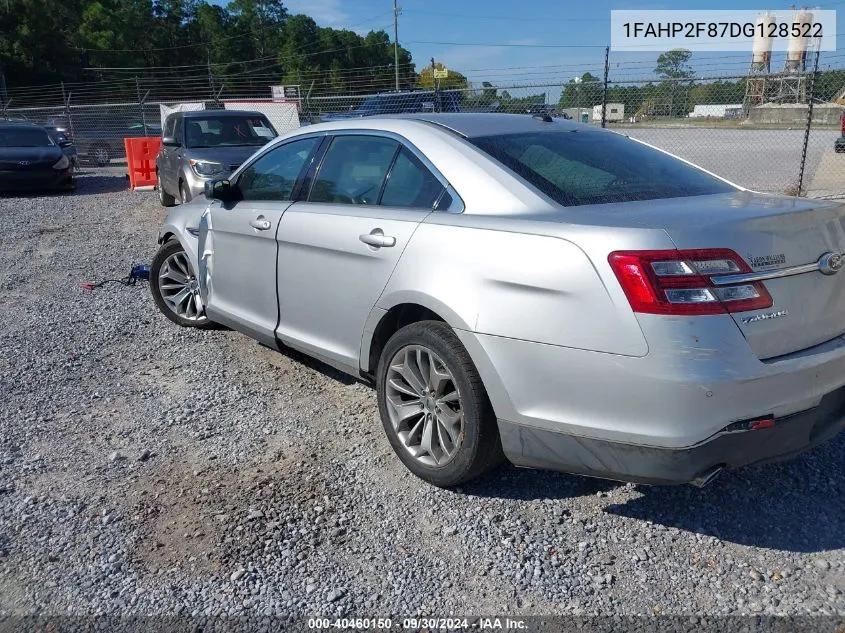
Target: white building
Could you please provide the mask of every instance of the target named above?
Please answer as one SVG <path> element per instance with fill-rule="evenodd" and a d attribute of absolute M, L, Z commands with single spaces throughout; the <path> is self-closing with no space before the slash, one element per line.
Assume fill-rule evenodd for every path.
<path fill-rule="evenodd" d="M 703 104 L 694 106 L 694 110 L 689 115 L 690 118 L 727 118 L 729 113 L 736 113 L 736 111 L 742 109 L 742 104 Z"/>
<path fill-rule="evenodd" d="M 606 103 L 606 113 L 605 117 L 607 122 L 616 122 L 624 120 L 624 104 L 620 103 Z M 599 123 L 602 119 L 602 105 L 597 105 L 593 107 L 592 120 Z"/>

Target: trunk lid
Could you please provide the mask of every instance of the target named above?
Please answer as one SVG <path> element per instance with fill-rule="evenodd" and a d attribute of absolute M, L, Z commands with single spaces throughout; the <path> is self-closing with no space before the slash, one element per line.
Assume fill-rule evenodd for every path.
<path fill-rule="evenodd" d="M 817 262 L 824 253 L 845 253 L 845 206 L 835 202 L 738 191 L 724 194 L 573 207 L 561 211 L 560 219 L 569 223 L 581 223 L 599 226 L 664 229 L 679 249 L 729 248 L 739 254 L 755 272 L 774 271 Z M 774 300 L 771 308 L 731 314 L 756 356 L 763 360 L 799 351 L 827 341 L 845 333 L 845 270 L 827 276 L 817 271 L 762 281 Z"/>
<path fill-rule="evenodd" d="M 845 253 L 845 206 L 835 203 L 743 192 L 645 202 L 650 208 L 631 215 L 636 225 L 662 226 L 679 249 L 728 248 L 739 254 L 755 272 L 770 272 L 818 262 L 824 253 Z M 767 359 L 802 350 L 845 334 L 845 273 L 827 274 L 814 271 L 762 281 L 774 300 L 771 308 L 730 314 L 759 359 Z"/>

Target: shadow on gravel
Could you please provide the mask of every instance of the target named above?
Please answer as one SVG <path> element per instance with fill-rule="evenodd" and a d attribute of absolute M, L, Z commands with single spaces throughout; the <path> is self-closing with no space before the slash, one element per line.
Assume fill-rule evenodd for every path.
<path fill-rule="evenodd" d="M 311 369 L 318 372 L 331 379 L 346 385 L 350 385 L 360 381 L 349 375 L 339 371 L 321 361 L 305 355 L 291 348 L 284 348 L 279 352 L 293 361 L 306 366 Z"/>
<path fill-rule="evenodd" d="M 739 544 L 793 552 L 812 552 L 845 548 L 845 503 L 841 490 L 843 454 L 845 450 L 845 434 L 840 434 L 837 438 L 809 453 L 789 462 L 749 467 L 726 473 L 703 490 L 688 485 L 673 487 L 637 487 L 642 495 L 623 504 L 610 505 L 605 509 L 610 514 L 642 520 L 710 536 Z"/>
<path fill-rule="evenodd" d="M 464 493 L 483 497 L 529 501 L 527 500 L 563 499 L 593 495 L 613 489 L 625 484 L 616 482 L 555 472 L 517 468 L 507 462 L 490 473 L 460 487 Z"/>
<path fill-rule="evenodd" d="M 77 187 L 76 191 L 69 195 L 88 195 L 121 192 L 129 190 L 129 182 L 125 175 L 81 175 L 77 177 Z"/>
<path fill-rule="evenodd" d="M 125 175 L 78 175 L 76 179 L 77 186 L 75 190 L 67 191 L 60 190 L 56 191 L 36 191 L 4 192 L 0 193 L 0 198 L 37 198 L 64 197 L 110 193 L 129 191 L 129 182 Z"/>

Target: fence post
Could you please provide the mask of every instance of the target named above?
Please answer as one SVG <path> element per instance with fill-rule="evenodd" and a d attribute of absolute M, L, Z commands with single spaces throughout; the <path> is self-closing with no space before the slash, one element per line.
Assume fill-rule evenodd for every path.
<path fill-rule="evenodd" d="M 69 133 L 70 131 L 71 138 L 75 138 L 75 131 L 70 109 L 70 103 L 71 93 L 66 93 L 65 89 L 64 82 L 61 82 L 62 97 L 65 115 L 68 123 Z"/>
<path fill-rule="evenodd" d="M 602 96 L 601 113 L 601 127 L 606 128 L 606 119 L 607 97 L 608 84 L 609 64 L 609 46 L 607 46 L 605 50 L 604 73 Z"/>
<path fill-rule="evenodd" d="M 816 50 L 813 71 L 810 76 L 810 80 L 808 88 L 808 110 L 807 119 L 805 127 L 797 190 L 797 198 L 802 195 L 808 145 L 812 122 L 814 99 L 814 89 L 816 78 L 818 73 L 820 50 Z"/>
<path fill-rule="evenodd" d="M 137 96 L 139 107 L 139 111 L 144 130 L 144 136 L 148 136 L 147 123 L 145 113 L 145 104 L 146 98 L 149 93 L 149 90 L 143 97 L 141 96 L 139 79 L 136 75 L 135 79 Z"/>

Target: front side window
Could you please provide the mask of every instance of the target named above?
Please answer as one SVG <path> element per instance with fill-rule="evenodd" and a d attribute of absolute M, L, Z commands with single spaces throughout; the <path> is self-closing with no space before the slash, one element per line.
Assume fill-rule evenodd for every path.
<path fill-rule="evenodd" d="M 245 169 L 239 176 L 237 186 L 242 200 L 257 201 L 281 201 L 290 200 L 296 182 L 309 157 L 316 147 L 320 139 L 313 137 L 287 143 L 269 151 Z"/>
<path fill-rule="evenodd" d="M 165 124 L 163 132 L 163 136 L 174 136 L 174 130 L 176 117 L 172 115 L 165 120 Z"/>
<path fill-rule="evenodd" d="M 177 142 L 180 146 L 184 146 L 183 129 L 184 120 L 182 116 L 178 116 L 175 121 L 173 134 Z"/>
<path fill-rule="evenodd" d="M 469 140 L 484 152 L 510 169 L 561 205 L 569 206 L 704 195 L 735 191 L 734 187 L 675 158 L 618 134 L 599 131 L 563 129 L 559 131 L 537 132 L 477 137 Z"/>
<path fill-rule="evenodd" d="M 385 186 L 380 204 L 384 206 L 409 207 L 417 208 L 432 209 L 445 188 L 430 171 L 406 148 L 402 148 L 390 172 L 388 180 Z"/>
<path fill-rule="evenodd" d="M 185 121 L 186 143 L 187 148 L 204 148 L 234 146 L 262 146 L 277 135 L 266 117 L 260 116 L 209 115 L 201 117 L 191 117 Z"/>
<path fill-rule="evenodd" d="M 325 155 L 310 192 L 308 202 L 376 205 L 386 175 L 392 163 L 399 145 L 395 140 L 381 137 L 357 135 L 335 137 Z"/>

